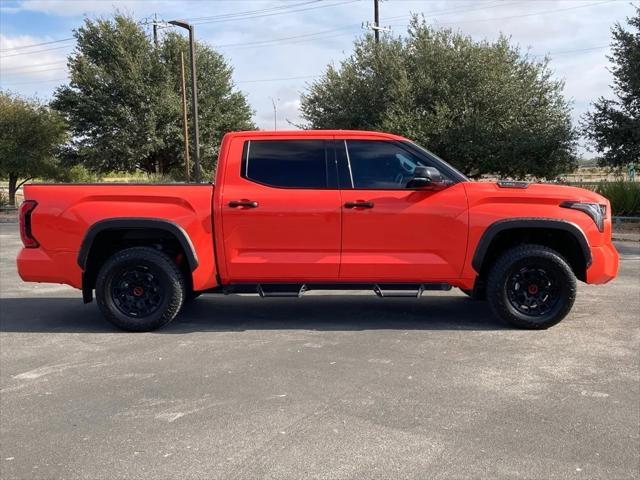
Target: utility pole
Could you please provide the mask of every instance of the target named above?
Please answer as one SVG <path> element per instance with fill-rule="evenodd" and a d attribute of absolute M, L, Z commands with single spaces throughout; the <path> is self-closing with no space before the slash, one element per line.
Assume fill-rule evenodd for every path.
<path fill-rule="evenodd" d="M 181 66 L 181 84 L 182 102 L 183 124 L 184 146 L 185 170 L 185 178 L 188 183 L 190 180 L 190 169 L 189 146 L 188 128 L 187 109 L 186 83 L 185 78 L 184 55 L 182 51 L 180 52 Z"/>
<path fill-rule="evenodd" d="M 275 98 L 271 97 L 270 97 L 272 102 L 274 114 L 274 130 L 277 130 L 277 105 L 280 99 L 280 98 L 273 99 Z"/>
<path fill-rule="evenodd" d="M 373 24 L 369 22 L 363 22 L 362 27 L 366 29 L 373 30 L 374 32 L 375 43 L 378 44 L 380 40 L 380 32 L 391 32 L 391 27 L 380 27 L 380 21 L 379 2 L 382 0 L 374 0 L 374 20 Z"/>
<path fill-rule="evenodd" d="M 154 13 L 154 19 L 152 24 L 153 30 L 153 37 L 154 45 L 157 50 L 158 46 L 158 29 L 157 14 Z"/>
<path fill-rule="evenodd" d="M 379 43 L 379 29 L 380 25 L 379 16 L 379 0 L 374 0 L 374 28 L 375 44 Z"/>
<path fill-rule="evenodd" d="M 195 179 L 196 183 L 200 183 L 200 150 L 199 135 L 198 112 L 197 72 L 196 68 L 195 45 L 195 27 L 187 22 L 182 20 L 174 20 L 167 23 L 189 30 L 189 36 L 191 68 L 192 110 L 194 134 L 195 146 Z"/>
<path fill-rule="evenodd" d="M 153 35 L 153 40 L 155 49 L 157 53 L 157 51 L 159 43 L 158 40 L 158 28 L 157 13 L 154 13 L 154 18 L 152 23 Z M 156 174 L 160 175 L 160 163 L 158 159 L 155 163 L 155 166 Z"/>

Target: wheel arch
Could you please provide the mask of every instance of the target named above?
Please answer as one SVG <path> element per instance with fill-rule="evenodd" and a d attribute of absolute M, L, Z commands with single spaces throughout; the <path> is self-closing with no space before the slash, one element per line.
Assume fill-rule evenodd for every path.
<path fill-rule="evenodd" d="M 87 230 L 80 247 L 77 258 L 77 262 L 83 272 L 82 277 L 83 298 L 85 302 L 90 302 L 92 298 L 92 291 L 97 273 L 100 267 L 109 255 L 120 249 L 113 243 L 114 239 L 132 242 L 134 244 L 143 244 L 168 242 L 177 250 L 184 255 L 183 270 L 190 284 L 191 274 L 198 266 L 198 257 L 189 235 L 181 226 L 169 220 L 150 218 L 111 218 L 96 222 Z M 96 255 L 100 252 L 104 253 L 97 262 Z"/>
<path fill-rule="evenodd" d="M 579 226 L 571 222 L 557 219 L 535 218 L 514 218 L 496 221 L 486 229 L 477 245 L 471 263 L 473 268 L 481 277 L 485 275 L 488 266 L 503 248 L 525 243 L 532 243 L 544 245 L 554 249 L 564 256 L 579 279 L 584 281 L 586 277 L 586 272 L 592 261 L 591 251 L 586 236 Z"/>

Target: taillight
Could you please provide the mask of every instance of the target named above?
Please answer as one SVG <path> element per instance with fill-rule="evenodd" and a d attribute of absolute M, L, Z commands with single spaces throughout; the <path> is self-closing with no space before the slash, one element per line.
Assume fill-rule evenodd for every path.
<path fill-rule="evenodd" d="M 39 247 L 39 242 L 33 237 L 32 230 L 31 215 L 38 203 L 34 200 L 26 200 L 21 204 L 19 214 L 20 234 L 23 245 L 27 248 L 35 248 Z"/>

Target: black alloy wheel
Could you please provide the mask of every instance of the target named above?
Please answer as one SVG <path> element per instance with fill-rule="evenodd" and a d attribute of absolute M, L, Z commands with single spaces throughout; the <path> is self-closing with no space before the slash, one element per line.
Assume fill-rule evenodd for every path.
<path fill-rule="evenodd" d="M 165 293 L 165 291 L 152 265 L 140 263 L 124 268 L 119 277 L 114 279 L 111 284 L 111 294 L 112 300 L 118 309 L 127 316 L 139 318 L 147 317 L 155 312 L 161 306 Z"/>
<path fill-rule="evenodd" d="M 523 314 L 533 316 L 543 316 L 550 312 L 558 302 L 561 289 L 557 277 L 548 272 L 544 267 L 533 264 L 529 264 L 518 269 L 509 276 L 506 287 L 508 298 L 512 306 L 518 311 Z"/>

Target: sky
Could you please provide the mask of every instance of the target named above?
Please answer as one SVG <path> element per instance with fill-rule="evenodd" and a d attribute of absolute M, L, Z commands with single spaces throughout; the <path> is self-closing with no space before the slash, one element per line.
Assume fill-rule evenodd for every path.
<path fill-rule="evenodd" d="M 274 125 L 274 102 L 277 106 L 277 129 L 284 129 L 303 122 L 299 112 L 300 93 L 331 64 L 337 65 L 351 53 L 354 39 L 365 34 L 364 23 L 373 21 L 373 0 L 0 0 L 0 88 L 22 95 L 48 100 L 57 86 L 66 82 L 66 58 L 74 49 L 73 30 L 80 26 L 85 18 L 108 17 L 118 10 L 129 14 L 142 21 L 154 18 L 161 20 L 185 19 L 196 25 L 196 39 L 209 43 L 222 53 L 233 68 L 236 87 L 246 94 L 254 112 L 254 121 L 261 129 L 272 129 Z M 550 57 L 555 77 L 565 81 L 564 94 L 573 104 L 572 116 L 576 124 L 592 102 L 600 96 L 611 97 L 611 78 L 608 58 L 611 26 L 634 13 L 634 3 L 627 0 L 380 0 L 380 25 L 391 27 L 391 35 L 403 36 L 411 13 L 423 14 L 428 24 L 450 28 L 477 39 L 494 40 L 502 33 L 532 55 Z M 581 146 L 581 154 L 593 156 Z"/>

